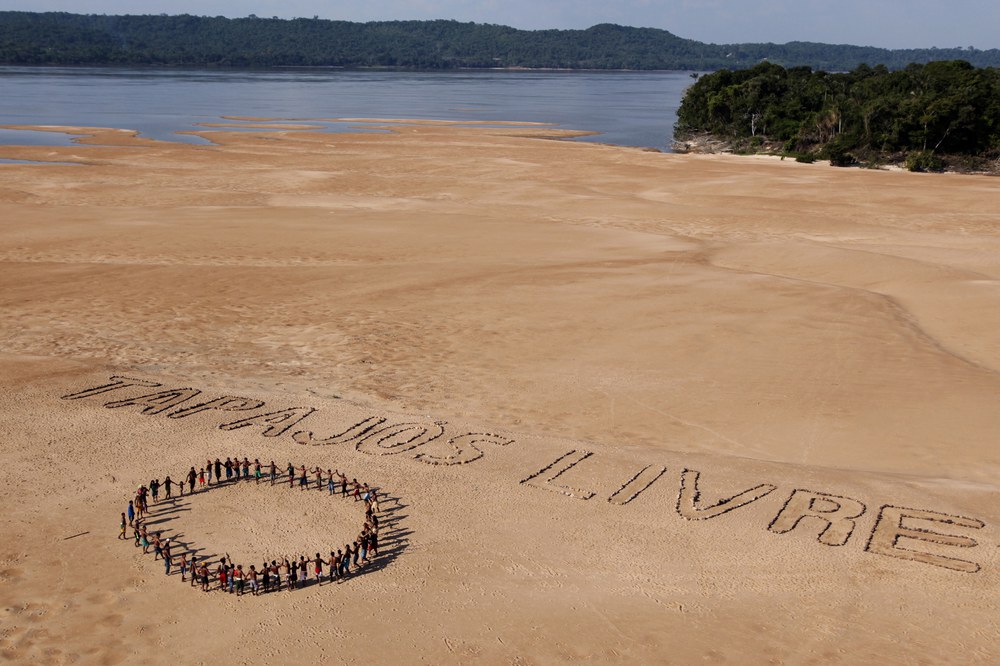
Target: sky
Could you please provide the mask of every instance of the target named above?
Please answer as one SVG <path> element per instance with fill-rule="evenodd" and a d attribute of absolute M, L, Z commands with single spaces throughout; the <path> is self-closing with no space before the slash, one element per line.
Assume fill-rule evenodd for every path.
<path fill-rule="evenodd" d="M 89 14 L 185 14 L 236 17 L 249 16 L 289 18 L 304 17 L 356 21 L 447 19 L 506 25 L 523 29 L 580 29 L 601 23 L 660 28 L 685 38 L 714 43 L 808 41 L 894 48 L 961 47 L 1000 48 L 1000 0 L 735 0 L 90 0 L 0 0 L 0 10 L 53 11 Z"/>

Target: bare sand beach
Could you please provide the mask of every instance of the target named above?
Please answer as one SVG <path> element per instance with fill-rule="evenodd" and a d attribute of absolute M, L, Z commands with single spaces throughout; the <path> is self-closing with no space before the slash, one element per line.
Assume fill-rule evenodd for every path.
<path fill-rule="evenodd" d="M 0 658 L 22 664 L 422 663 L 503 664 L 605 663 L 734 664 L 997 663 L 1000 520 L 1000 180 L 987 177 L 883 172 L 724 156 L 684 156 L 552 139 L 579 134 L 532 125 L 479 126 L 366 119 L 389 132 L 342 134 L 310 132 L 307 121 L 231 118 L 269 131 L 198 130 L 211 144 L 156 142 L 122 130 L 52 127 L 81 137 L 74 146 L 0 147 L 0 157 L 54 164 L 0 164 Z M 231 456 L 338 470 L 381 489 L 382 553 L 348 580 L 253 597 L 199 591 L 118 535 L 118 519 L 138 485 Z M 365 519 L 362 504 L 324 492 L 250 480 L 156 504 L 150 526 L 210 563 L 227 553 L 245 565 L 343 547 Z"/>

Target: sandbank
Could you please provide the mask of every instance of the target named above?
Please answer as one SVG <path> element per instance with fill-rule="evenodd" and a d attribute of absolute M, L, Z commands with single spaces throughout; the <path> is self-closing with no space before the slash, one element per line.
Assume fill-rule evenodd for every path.
<path fill-rule="evenodd" d="M 1000 190 L 995 179 L 841 169 L 776 160 L 652 153 L 604 145 L 537 140 L 569 132 L 545 126 L 479 127 L 386 119 L 338 119 L 393 127 L 392 133 L 196 131 L 213 145 L 152 141 L 120 129 L 51 128 L 85 136 L 73 146 L 1 146 L 0 158 L 82 163 L 78 166 L 0 164 L 0 459 L 7 481 L 0 486 L 0 655 L 14 663 L 264 663 L 294 659 L 358 663 L 996 663 L 1000 433 Z M 342 583 L 254 598 L 197 592 L 117 536 L 118 516 L 138 484 L 232 455 L 338 469 L 385 489 L 391 544 L 378 566 Z M 249 485 L 187 498 L 162 526 L 209 558 L 225 552 L 246 563 L 339 543 L 357 528 L 354 508 L 309 493 Z M 196 404 L 226 405 L 226 396 L 261 404 L 239 412 Z"/>

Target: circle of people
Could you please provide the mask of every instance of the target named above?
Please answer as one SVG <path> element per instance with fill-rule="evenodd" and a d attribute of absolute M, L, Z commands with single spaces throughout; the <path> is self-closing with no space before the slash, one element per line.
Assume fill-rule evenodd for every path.
<path fill-rule="evenodd" d="M 155 560 L 163 560 L 166 574 L 170 575 L 175 564 L 179 567 L 181 580 L 208 592 L 215 581 L 217 589 L 241 596 L 246 592 L 255 595 L 285 589 L 289 591 L 308 584 L 310 569 L 317 583 L 341 581 L 368 564 L 378 553 L 379 495 L 376 489 L 354 479 L 350 481 L 338 470 L 307 469 L 304 465 L 296 468 L 290 461 L 282 474 L 273 460 L 266 466 L 258 460 L 232 458 L 209 460 L 198 472 L 192 466 L 181 481 L 173 481 L 169 475 L 162 480 L 154 479 L 147 485 L 140 485 L 121 518 L 119 539 L 128 541 L 127 530 L 132 528 L 134 544 L 146 555 L 152 547 Z M 365 522 L 359 537 L 324 558 L 319 552 L 310 558 L 300 554 L 299 559 L 284 557 L 244 568 L 243 564 L 236 564 L 227 553 L 212 570 L 205 558 L 198 560 L 194 552 L 174 552 L 171 538 L 164 538 L 162 532 L 150 532 L 145 522 L 150 517 L 149 503 L 158 504 L 162 489 L 164 501 L 173 499 L 175 487 L 179 498 L 183 496 L 186 482 L 189 495 L 207 490 L 209 486 L 250 480 L 252 471 L 254 483 L 268 482 L 273 485 L 287 481 L 290 490 L 297 486 L 304 491 L 312 488 L 365 502 Z"/>

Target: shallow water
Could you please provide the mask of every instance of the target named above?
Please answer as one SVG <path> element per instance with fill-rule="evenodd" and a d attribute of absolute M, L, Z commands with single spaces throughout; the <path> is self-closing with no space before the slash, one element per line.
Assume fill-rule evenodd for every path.
<path fill-rule="evenodd" d="M 479 121 L 520 121 L 553 123 L 562 128 L 601 132 L 584 140 L 668 150 L 683 90 L 693 81 L 687 72 L 524 72 L 495 71 L 415 72 L 310 69 L 242 70 L 180 70 L 176 69 L 0 67 L 0 124 L 100 126 L 138 130 L 142 136 L 162 140 L 203 143 L 201 138 L 175 132 L 200 129 L 196 123 L 226 122 L 221 116 L 234 116 L 293 119 L 356 117 L 435 119 Z M 0 131 L 0 145 L 67 145 L 70 137 L 53 133 Z M 337 131 L 363 131 L 343 122 L 330 125 Z"/>
<path fill-rule="evenodd" d="M 39 165 L 82 166 L 82 163 L 72 162 L 62 162 L 38 160 L 29 160 L 6 158 L 0 158 L 0 165 L 7 164 L 24 164 Z"/>

